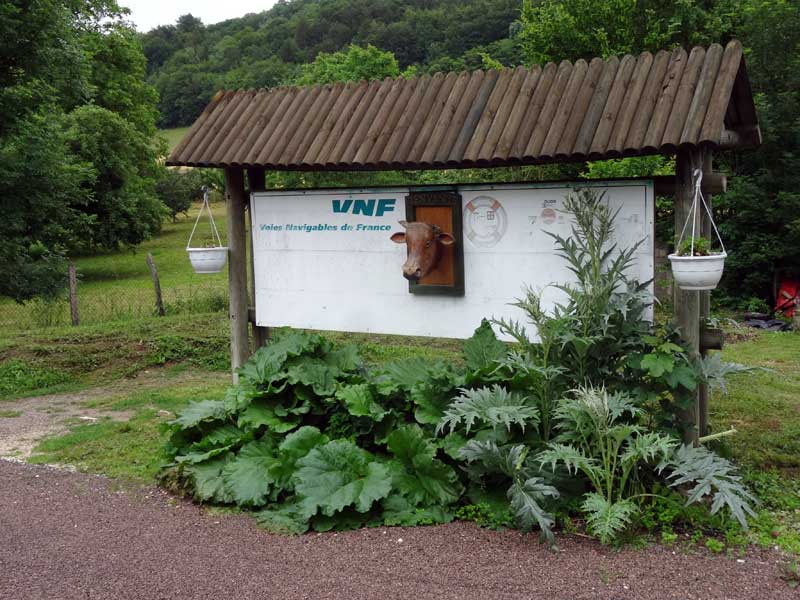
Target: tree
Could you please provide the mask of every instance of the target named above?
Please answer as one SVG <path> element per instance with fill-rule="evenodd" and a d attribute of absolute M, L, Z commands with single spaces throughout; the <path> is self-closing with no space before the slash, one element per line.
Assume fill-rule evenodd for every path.
<path fill-rule="evenodd" d="M 537 63 L 643 51 L 727 41 L 735 36 L 742 41 L 764 141 L 761 148 L 716 155 L 716 168 L 732 173 L 728 194 L 714 197 L 717 220 L 729 252 L 722 287 L 732 302 L 754 296 L 771 299 L 775 274 L 800 275 L 800 145 L 800 20 L 800 3 L 783 0 L 687 0 L 669 3 L 650 0 L 607 0 L 600 2 L 585 0 L 525 0 L 521 21 L 520 42 L 528 61 Z M 605 166 L 594 173 L 626 170 L 643 165 L 652 168 L 639 174 L 650 174 L 665 164 L 636 160 L 617 168 Z"/>
<path fill-rule="evenodd" d="M 386 77 L 395 77 L 399 75 L 399 68 L 398 63 L 393 54 L 369 45 L 365 48 L 351 44 L 347 50 L 333 53 L 320 53 L 311 64 L 303 65 L 301 73 L 295 82 L 300 85 L 315 84 L 326 84 L 339 82 L 382 79 Z"/>
<path fill-rule="evenodd" d="M 53 295 L 65 285 L 65 260 L 69 253 L 100 247 L 109 248 L 138 243 L 159 229 L 162 207 L 154 193 L 154 170 L 161 148 L 154 143 L 155 94 L 143 81 L 145 64 L 135 33 L 122 21 L 124 13 L 113 0 L 13 0 L 0 8 L 0 208 L 4 219 L 0 223 L 0 294 L 24 301 L 39 295 Z"/>
<path fill-rule="evenodd" d="M 186 215 L 191 206 L 192 202 L 202 197 L 201 188 L 203 184 L 201 174 L 196 170 L 183 171 L 171 168 L 164 168 L 156 187 L 156 193 L 169 210 L 173 222 L 177 221 L 177 215 L 182 213 Z"/>

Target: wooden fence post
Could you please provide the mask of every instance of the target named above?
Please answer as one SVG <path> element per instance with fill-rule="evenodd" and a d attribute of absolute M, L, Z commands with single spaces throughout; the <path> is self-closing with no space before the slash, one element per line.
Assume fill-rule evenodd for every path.
<path fill-rule="evenodd" d="M 227 242 L 229 250 L 228 271 L 229 295 L 229 314 L 231 329 L 231 365 L 234 384 L 239 382 L 236 371 L 247 359 L 250 353 L 248 335 L 247 246 L 245 231 L 245 207 L 246 201 L 244 185 L 244 173 L 241 167 L 228 167 L 224 169 L 226 193 L 227 219 Z"/>
<path fill-rule="evenodd" d="M 78 326 L 80 323 L 78 310 L 77 289 L 77 277 L 76 268 L 74 263 L 70 263 L 68 267 L 69 283 L 69 296 L 70 306 L 71 322 L 73 326 Z"/>
<path fill-rule="evenodd" d="M 157 314 L 160 316 L 165 316 L 165 308 L 164 308 L 161 290 L 159 278 L 156 266 L 152 254 L 148 252 L 146 260 L 153 281 L 155 293 L 155 298 Z"/>

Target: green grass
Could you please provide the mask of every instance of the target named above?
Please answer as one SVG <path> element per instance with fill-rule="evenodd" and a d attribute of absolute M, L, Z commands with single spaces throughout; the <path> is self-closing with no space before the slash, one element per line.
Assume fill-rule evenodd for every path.
<path fill-rule="evenodd" d="M 180 315 L 156 319 L 150 318 L 74 328 L 66 327 L 12 334 L 0 341 L 0 399 L 9 400 L 17 397 L 76 390 L 112 382 L 131 376 L 148 367 L 166 367 L 176 372 L 191 366 L 209 371 L 226 372 L 229 368 L 229 329 L 227 316 L 221 313 Z"/>
<path fill-rule="evenodd" d="M 712 422 L 718 432 L 733 427 L 739 432 L 725 440 L 733 457 L 743 465 L 754 468 L 777 468 L 800 477 L 800 334 L 792 332 L 760 332 L 754 339 L 726 346 L 723 352 L 724 359 L 752 366 L 763 367 L 770 370 L 735 376 L 729 384 L 729 394 L 715 393 L 710 404 Z"/>
<path fill-rule="evenodd" d="M 38 445 L 29 461 L 36 464 L 71 464 L 85 471 L 137 482 L 152 482 L 165 460 L 163 450 L 166 438 L 162 425 L 191 400 L 217 397 L 224 393 L 226 385 L 224 378 L 210 377 L 207 381 L 188 385 L 184 384 L 153 391 L 139 392 L 105 403 L 105 408 L 112 410 L 126 410 L 136 412 L 132 418 L 124 422 L 108 420 L 94 424 L 78 425 L 65 435 L 46 439 Z"/>
<path fill-rule="evenodd" d="M 22 411 L 10 410 L 0 410 L 0 418 L 14 418 L 18 417 L 22 415 Z"/>
<path fill-rule="evenodd" d="M 160 130 L 160 134 L 167 140 L 168 148 L 170 152 L 179 144 L 181 140 L 189 130 L 191 127 L 180 127 L 170 129 Z"/>
<path fill-rule="evenodd" d="M 176 223 L 165 221 L 160 236 L 142 243 L 137 249 L 102 253 L 75 259 L 79 278 L 78 291 L 78 306 L 82 325 L 154 316 L 155 300 L 153 285 L 146 261 L 147 254 L 151 253 L 157 266 L 164 300 L 168 314 L 225 311 L 227 294 L 227 269 L 217 274 L 198 275 L 192 270 L 185 248 L 200 205 L 195 204 L 187 217 L 180 215 Z M 5 332 L 70 324 L 69 306 L 66 297 L 53 301 L 35 301 L 21 305 L 7 299 L 0 300 L 0 331 Z M 224 238 L 225 224 L 225 209 L 223 203 L 213 203 L 212 208 L 217 225 Z M 197 233 L 209 229 L 209 221 L 202 220 Z"/>
<path fill-rule="evenodd" d="M 765 547 L 778 546 L 795 555 L 800 555 L 800 358 L 800 332 L 759 332 L 754 338 L 740 343 L 727 345 L 723 351 L 725 360 L 770 369 L 731 377 L 728 394 L 714 393 L 711 402 L 711 421 L 717 431 L 735 428 L 738 433 L 725 439 L 721 450 L 737 461 L 745 470 L 745 479 L 763 501 L 748 538 Z"/>

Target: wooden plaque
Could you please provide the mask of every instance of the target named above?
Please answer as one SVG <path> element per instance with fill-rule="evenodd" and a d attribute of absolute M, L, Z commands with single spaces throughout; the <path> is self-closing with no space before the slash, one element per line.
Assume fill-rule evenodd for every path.
<path fill-rule="evenodd" d="M 410 192 L 406 199 L 406 220 L 424 222 L 440 227 L 442 231 L 453 236 L 455 243 L 450 246 L 441 246 L 439 261 L 435 269 L 417 282 L 409 282 L 409 292 L 413 294 L 427 294 L 464 296 L 464 259 L 462 201 L 461 195 L 454 191 Z"/>

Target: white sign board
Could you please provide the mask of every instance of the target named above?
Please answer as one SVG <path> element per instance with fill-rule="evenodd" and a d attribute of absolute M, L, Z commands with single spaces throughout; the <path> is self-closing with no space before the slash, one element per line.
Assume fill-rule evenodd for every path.
<path fill-rule="evenodd" d="M 411 294 L 400 269 L 406 258 L 406 246 L 393 243 L 389 235 L 402 230 L 397 221 L 405 219 L 405 198 L 410 188 L 393 188 L 267 192 L 254 194 L 251 203 L 255 269 L 256 316 L 258 325 L 375 333 L 461 338 L 468 338 L 484 317 L 524 320 L 524 313 L 509 305 L 524 294 L 524 286 L 543 291 L 544 307 L 563 298 L 550 284 L 573 280 L 565 261 L 556 255 L 554 241 L 545 231 L 568 236 L 571 230 L 570 217 L 561 212 L 564 198 L 572 189 L 570 185 L 526 184 L 457 186 L 463 202 L 464 264 L 465 295 L 461 297 Z M 611 209 L 621 209 L 616 222 L 616 241 L 623 248 L 642 240 L 631 275 L 644 282 L 653 278 L 654 193 L 651 181 L 622 181 L 618 182 L 582 182 L 574 184 L 604 189 Z"/>

